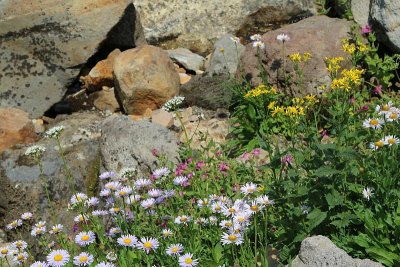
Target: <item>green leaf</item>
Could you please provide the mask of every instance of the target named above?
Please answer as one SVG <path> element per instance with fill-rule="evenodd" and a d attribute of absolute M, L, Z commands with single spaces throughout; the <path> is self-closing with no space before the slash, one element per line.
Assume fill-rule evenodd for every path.
<path fill-rule="evenodd" d="M 329 207 L 329 209 L 333 209 L 335 207 L 343 204 L 344 200 L 344 196 L 340 195 L 339 192 L 335 191 L 332 193 L 330 193 L 325 196 L 327 202 Z"/>
<path fill-rule="evenodd" d="M 320 177 L 329 176 L 340 173 L 341 172 L 329 166 L 323 166 L 319 168 L 314 172 L 315 176 Z"/>
<path fill-rule="evenodd" d="M 366 252 L 370 255 L 375 259 L 376 259 L 380 262 L 388 266 L 392 266 L 394 261 L 394 260 L 398 259 L 398 255 L 394 253 L 392 253 L 381 248 L 375 247 L 371 247 L 373 248 L 368 248 L 367 247 Z"/>
<path fill-rule="evenodd" d="M 219 263 L 222 258 L 223 254 L 223 248 L 221 244 L 219 243 L 217 243 L 214 248 L 212 252 L 213 256 L 213 258 L 215 261 L 215 262 Z"/>
<path fill-rule="evenodd" d="M 365 234 L 359 234 L 359 235 L 354 237 L 353 240 L 356 244 L 364 248 L 369 248 L 371 245 L 370 241 L 367 235 Z"/>
<path fill-rule="evenodd" d="M 315 209 L 310 213 L 307 215 L 308 223 L 308 231 L 312 232 L 311 231 L 318 226 L 325 220 L 327 216 L 327 212 L 322 212 L 319 208 Z"/>

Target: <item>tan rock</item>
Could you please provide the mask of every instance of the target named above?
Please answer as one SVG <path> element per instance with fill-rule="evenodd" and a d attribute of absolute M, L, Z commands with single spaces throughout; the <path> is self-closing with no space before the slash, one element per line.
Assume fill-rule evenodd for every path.
<path fill-rule="evenodd" d="M 179 73 L 180 80 L 180 84 L 182 85 L 187 83 L 191 80 L 191 76 L 186 74 L 187 73 Z"/>
<path fill-rule="evenodd" d="M 167 128 L 169 128 L 173 125 L 174 121 L 174 118 L 172 114 L 162 109 L 159 109 L 152 112 L 152 116 L 151 118 L 153 123 L 154 123 L 158 124 Z"/>
<path fill-rule="evenodd" d="M 114 88 L 108 88 L 97 92 L 95 92 L 92 94 L 94 98 L 93 105 L 98 109 L 104 111 L 108 110 L 112 112 L 117 112 L 121 109 L 116 99 L 114 91 Z"/>
<path fill-rule="evenodd" d="M 146 118 L 151 118 L 152 116 L 152 111 L 153 113 L 152 109 L 148 108 L 147 107 L 144 113 L 143 112 L 143 117 Z"/>
<path fill-rule="evenodd" d="M 117 98 L 122 105 L 123 110 L 128 114 L 140 115 L 144 113 L 147 108 L 154 110 L 159 108 L 167 101 L 179 93 L 179 76 L 168 54 L 161 49 L 150 45 L 146 45 L 134 49 L 130 49 L 123 52 L 117 57 L 114 63 L 114 81 Z"/>
<path fill-rule="evenodd" d="M 44 125 L 44 121 L 41 119 L 34 119 L 33 118 L 32 123 L 34 127 L 35 131 L 37 134 L 45 132 L 46 129 Z"/>
<path fill-rule="evenodd" d="M 114 82 L 113 79 L 113 66 L 115 59 L 121 52 L 119 49 L 115 49 L 109 54 L 107 58 L 98 62 L 91 70 L 88 75 L 80 78 L 80 81 L 84 84 L 81 86 L 89 91 L 89 92 L 101 90 L 103 86 L 113 87 Z"/>
<path fill-rule="evenodd" d="M 30 120 L 27 112 L 18 109 L 12 108 L 6 108 L 4 109 L 0 109 L 0 153 L 9 148 L 12 148 L 14 145 L 23 143 L 24 144 L 31 143 L 35 141 L 37 136 L 36 135 L 34 127 L 31 120 Z"/>

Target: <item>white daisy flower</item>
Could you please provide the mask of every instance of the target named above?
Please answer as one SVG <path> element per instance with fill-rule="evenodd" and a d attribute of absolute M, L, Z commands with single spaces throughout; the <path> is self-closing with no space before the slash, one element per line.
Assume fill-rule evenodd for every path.
<path fill-rule="evenodd" d="M 384 121 L 382 119 L 378 118 L 368 118 L 363 122 L 363 126 L 367 128 L 377 129 L 381 129 L 381 128 L 384 123 Z"/>
<path fill-rule="evenodd" d="M 52 250 L 47 257 L 47 262 L 48 262 L 50 266 L 56 267 L 60 267 L 63 266 L 69 262 L 70 256 L 66 250 Z"/>
<path fill-rule="evenodd" d="M 166 176 L 170 173 L 170 171 L 167 167 L 163 167 L 158 169 L 157 169 L 153 172 L 152 176 L 156 179 Z"/>
<path fill-rule="evenodd" d="M 196 266 L 199 262 L 199 260 L 197 259 L 193 259 L 193 254 L 189 253 L 187 253 L 182 256 L 180 256 L 178 260 L 179 264 L 180 267 L 191 267 Z"/>
<path fill-rule="evenodd" d="M 93 207 L 97 206 L 100 202 L 98 198 L 96 197 L 90 197 L 90 198 L 86 200 L 86 206 L 89 207 Z"/>
<path fill-rule="evenodd" d="M 158 248 L 159 244 L 158 240 L 155 238 L 149 238 L 143 237 L 145 238 L 141 238 L 141 241 L 137 243 L 137 248 L 141 249 L 147 253 L 148 255 L 151 250 L 155 250 Z"/>
<path fill-rule="evenodd" d="M 9 255 L 10 251 L 10 247 L 8 246 L 4 246 L 6 247 L 0 247 L 0 258 L 4 258 Z"/>
<path fill-rule="evenodd" d="M 175 190 L 173 189 L 169 190 L 165 190 L 164 193 L 164 198 L 172 198 L 175 194 Z"/>
<path fill-rule="evenodd" d="M 99 195 L 102 197 L 107 197 L 111 196 L 112 193 L 111 190 L 106 188 L 107 189 L 102 189 L 104 190 L 100 191 Z"/>
<path fill-rule="evenodd" d="M 29 266 L 31 267 L 48 267 L 48 264 L 45 262 L 39 261 L 38 261 L 34 262 L 34 263 Z"/>
<path fill-rule="evenodd" d="M 209 201 L 206 197 L 205 199 L 199 199 L 197 202 L 197 206 L 201 208 L 203 207 L 207 207 L 209 203 Z"/>
<path fill-rule="evenodd" d="M 33 216 L 34 215 L 30 212 L 26 212 L 22 214 L 21 217 L 22 220 L 30 220 Z"/>
<path fill-rule="evenodd" d="M 64 130 L 65 129 L 64 126 L 57 126 L 52 128 L 47 131 L 46 130 L 45 136 L 48 138 L 59 138 Z"/>
<path fill-rule="evenodd" d="M 86 194 L 82 193 L 79 193 L 75 194 L 71 197 L 70 202 L 71 205 L 75 205 L 83 203 L 85 203 L 85 202 L 88 198 Z"/>
<path fill-rule="evenodd" d="M 115 237 L 116 235 L 121 233 L 121 229 L 117 227 L 114 227 L 109 230 L 109 234 L 111 237 Z"/>
<path fill-rule="evenodd" d="M 56 234 L 60 233 L 63 229 L 63 225 L 59 224 L 52 226 L 51 230 L 48 232 L 51 234 Z"/>
<path fill-rule="evenodd" d="M 233 217 L 233 221 L 236 223 L 238 223 L 244 225 L 248 225 L 251 217 L 251 213 L 249 212 L 239 212 Z"/>
<path fill-rule="evenodd" d="M 261 210 L 262 210 L 264 206 L 257 201 L 255 200 L 253 200 L 250 204 L 248 210 L 252 213 L 256 213 Z"/>
<path fill-rule="evenodd" d="M 251 194 L 257 191 L 257 185 L 253 183 L 249 182 L 251 183 L 247 183 L 241 187 L 241 192 L 246 195 Z"/>
<path fill-rule="evenodd" d="M 13 247 L 19 250 L 23 250 L 27 248 L 27 242 L 26 242 L 22 240 L 18 240 L 12 243 L 12 247 Z"/>
<path fill-rule="evenodd" d="M 224 229 L 224 228 L 228 229 L 228 228 L 233 226 L 233 222 L 230 220 L 222 220 L 220 223 L 220 227 Z"/>
<path fill-rule="evenodd" d="M 230 37 L 230 40 L 236 44 L 240 44 L 240 38 L 236 37 Z"/>
<path fill-rule="evenodd" d="M 119 176 L 119 177 L 127 179 L 133 178 L 134 174 L 135 176 L 136 169 L 132 167 L 127 167 L 129 168 L 124 168 L 120 171 Z"/>
<path fill-rule="evenodd" d="M 260 196 L 256 198 L 257 203 L 260 203 L 258 204 L 266 206 L 273 205 L 273 201 L 269 199 L 270 198 L 266 195 L 262 195 L 264 196 Z"/>
<path fill-rule="evenodd" d="M 202 217 L 199 218 L 198 217 L 195 221 L 195 225 L 196 224 L 203 226 L 207 224 L 208 223 L 206 218 Z"/>
<path fill-rule="evenodd" d="M 167 238 L 172 236 L 173 235 L 173 231 L 170 229 L 163 229 L 162 232 L 164 238 Z"/>
<path fill-rule="evenodd" d="M 154 198 L 151 198 L 144 200 L 141 202 L 141 206 L 147 210 L 150 209 L 152 209 L 156 203 L 156 200 Z"/>
<path fill-rule="evenodd" d="M 216 216 L 210 216 L 209 219 L 210 224 L 215 225 L 218 223 L 218 220 Z"/>
<path fill-rule="evenodd" d="M 255 34 L 251 36 L 250 35 L 250 39 L 253 41 L 260 41 L 262 37 L 261 36 L 260 34 Z"/>
<path fill-rule="evenodd" d="M 363 189 L 362 193 L 364 198 L 365 198 L 369 201 L 373 194 L 372 191 L 374 190 L 371 188 L 367 187 Z"/>
<path fill-rule="evenodd" d="M 46 221 L 40 221 L 34 225 L 36 226 L 34 227 L 39 227 L 37 228 L 44 227 L 46 225 Z"/>
<path fill-rule="evenodd" d="M 42 146 L 36 145 L 34 145 L 30 147 L 25 151 L 25 155 L 28 156 L 30 156 L 36 158 L 40 158 L 46 150 L 46 148 Z"/>
<path fill-rule="evenodd" d="M 148 191 L 148 195 L 153 198 L 155 198 L 160 197 L 163 193 L 163 191 L 159 189 L 152 189 Z"/>
<path fill-rule="evenodd" d="M 43 227 L 33 227 L 33 229 L 31 231 L 31 235 L 35 237 L 40 235 L 44 235 L 42 234 L 46 233 L 46 228 L 45 226 Z"/>
<path fill-rule="evenodd" d="M 122 187 L 115 192 L 115 196 L 120 198 L 129 196 L 132 192 L 133 191 L 131 187 L 127 186 L 123 186 L 125 187 Z"/>
<path fill-rule="evenodd" d="M 16 228 L 22 225 L 22 223 L 23 223 L 21 219 L 17 219 L 6 225 L 6 229 L 9 230 L 15 229 Z"/>
<path fill-rule="evenodd" d="M 277 36 L 277 40 L 280 42 L 286 42 L 290 40 L 290 37 L 286 34 L 280 34 Z"/>
<path fill-rule="evenodd" d="M 233 216 L 241 210 L 239 206 L 238 205 L 234 205 L 230 207 L 223 207 L 222 212 L 225 216 Z"/>
<path fill-rule="evenodd" d="M 175 185 L 178 185 L 183 186 L 188 180 L 189 179 L 185 176 L 177 176 L 179 177 L 175 177 L 173 181 Z"/>
<path fill-rule="evenodd" d="M 182 244 L 178 243 L 179 244 L 173 244 L 169 246 L 166 250 L 166 253 L 171 256 L 174 255 L 179 255 L 182 251 L 183 253 L 183 249 L 184 249 Z"/>
<path fill-rule="evenodd" d="M 190 217 L 185 215 L 181 215 L 181 216 L 176 217 L 174 221 L 177 224 L 183 224 L 187 225 L 187 223 L 191 221 L 191 218 Z"/>
<path fill-rule="evenodd" d="M 391 109 L 393 105 L 392 101 L 390 101 L 386 104 L 381 105 L 383 106 L 378 105 L 376 106 L 375 111 L 380 115 L 385 115 L 390 112 Z"/>
<path fill-rule="evenodd" d="M 226 208 L 224 204 L 222 202 L 218 201 L 218 202 L 212 204 L 211 208 L 213 213 L 221 213 L 223 209 L 225 209 Z"/>
<path fill-rule="evenodd" d="M 233 244 L 238 245 L 242 244 L 244 239 L 243 240 L 243 235 L 239 233 L 223 233 L 222 237 L 221 238 L 221 243 L 224 245 Z"/>
<path fill-rule="evenodd" d="M 106 216 L 110 213 L 106 210 L 95 210 L 91 212 L 92 216 Z"/>
<path fill-rule="evenodd" d="M 28 258 L 29 254 L 27 252 L 23 251 L 19 251 L 13 258 L 13 260 L 12 258 L 14 264 L 19 265 L 23 264 Z"/>
<path fill-rule="evenodd" d="M 115 177 L 116 175 L 116 173 L 112 171 L 105 171 L 107 172 L 103 172 L 99 177 L 100 180 L 103 180 Z"/>
<path fill-rule="evenodd" d="M 397 137 L 393 135 L 388 135 L 387 137 L 386 135 L 383 141 L 385 145 L 391 146 L 395 144 L 399 144 L 400 143 L 400 139 Z"/>
<path fill-rule="evenodd" d="M 100 262 L 100 263 L 94 266 L 95 267 L 117 267 L 112 263 L 104 262 Z"/>
<path fill-rule="evenodd" d="M 135 187 L 138 189 L 140 189 L 144 187 L 148 187 L 152 185 L 152 181 L 149 179 L 141 179 L 143 178 L 136 180 L 134 183 Z"/>
<path fill-rule="evenodd" d="M 105 184 L 105 188 L 110 190 L 115 191 L 119 190 L 122 186 L 120 182 L 116 181 L 111 181 L 113 182 L 109 182 Z"/>
<path fill-rule="evenodd" d="M 90 254 L 86 252 L 81 252 L 81 253 L 73 258 L 73 261 L 74 265 L 79 266 L 87 266 L 93 263 L 94 259 L 93 255 Z"/>
<path fill-rule="evenodd" d="M 90 231 L 86 231 L 88 232 L 81 232 L 77 235 L 75 237 L 75 243 L 82 247 L 83 247 L 95 242 L 96 240 L 96 238 L 94 232 Z"/>
<path fill-rule="evenodd" d="M 83 214 L 83 215 L 81 214 L 79 215 L 78 215 L 74 218 L 74 222 L 77 223 L 83 223 L 81 222 L 85 223 L 89 220 L 88 219 L 87 215 Z"/>
<path fill-rule="evenodd" d="M 122 211 L 120 207 L 113 207 L 109 209 L 109 213 L 113 215 L 123 212 Z"/>
<path fill-rule="evenodd" d="M 125 203 L 129 205 L 132 204 L 134 204 L 140 201 L 141 197 L 141 196 L 137 194 L 135 195 L 131 195 L 127 198 L 125 199 Z"/>
<path fill-rule="evenodd" d="M 117 239 L 117 243 L 122 246 L 127 247 L 135 247 L 137 245 L 138 241 L 137 237 L 136 237 L 132 235 L 123 235 Z"/>
<path fill-rule="evenodd" d="M 375 142 L 371 142 L 369 145 L 370 149 L 375 150 L 377 150 L 383 147 L 385 143 L 384 144 L 384 140 L 379 140 Z"/>
<path fill-rule="evenodd" d="M 257 41 L 253 42 L 253 47 L 261 49 L 264 49 L 265 48 L 265 44 L 261 41 Z"/>
<path fill-rule="evenodd" d="M 390 122 L 397 121 L 398 121 L 400 113 L 400 109 L 396 108 L 391 108 L 390 111 L 385 114 L 385 117 L 386 121 Z"/>

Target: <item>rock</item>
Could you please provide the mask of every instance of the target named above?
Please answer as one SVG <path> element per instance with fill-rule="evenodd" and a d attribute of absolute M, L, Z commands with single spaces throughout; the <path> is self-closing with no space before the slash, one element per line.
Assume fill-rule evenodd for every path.
<path fill-rule="evenodd" d="M 104 120 L 102 127 L 102 135 L 100 148 L 102 157 L 102 166 L 107 170 L 119 171 L 123 168 L 128 167 L 136 168 L 139 176 L 150 173 L 150 171 L 157 167 L 157 159 L 152 153 L 152 149 L 157 149 L 162 154 L 166 156 L 169 161 L 177 162 L 178 156 L 178 141 L 172 132 L 162 126 L 145 121 L 133 121 L 127 116 L 121 116 L 113 115 Z"/>
<path fill-rule="evenodd" d="M 201 56 L 191 52 L 189 49 L 183 48 L 176 48 L 178 49 L 168 50 L 166 51 L 171 59 L 175 62 L 180 64 L 181 65 L 187 70 L 193 71 L 195 72 L 203 69 L 205 58 Z"/>
<path fill-rule="evenodd" d="M 383 42 L 391 49 L 396 53 L 400 53 L 400 1 L 396 0 L 382 0 L 380 1 L 372 1 L 370 11 L 370 18 L 373 28 L 377 33 L 379 40 Z"/>
<path fill-rule="evenodd" d="M 187 73 L 179 73 L 180 83 L 182 85 L 188 83 L 191 79 L 192 77 L 191 76 L 186 74 Z"/>
<path fill-rule="evenodd" d="M 33 119 L 32 122 L 33 125 L 35 130 L 36 134 L 39 134 L 45 132 L 45 127 L 43 119 Z"/>
<path fill-rule="evenodd" d="M 228 34 L 224 35 L 215 43 L 212 55 L 211 56 L 209 65 L 206 70 L 207 74 L 211 76 L 215 75 L 224 74 L 229 74 L 233 75 L 236 73 L 240 57 L 243 52 L 245 47 L 240 43 L 233 42 L 231 38 L 235 36 Z M 223 52 L 220 50 L 223 49 Z"/>
<path fill-rule="evenodd" d="M 368 24 L 369 16 L 369 12 L 370 4 L 371 0 L 356 0 L 358 1 L 353 0 L 352 2 L 351 0 L 351 9 L 353 16 L 354 20 L 361 26 L 364 26 Z"/>
<path fill-rule="evenodd" d="M 68 86 L 76 79 L 82 66 L 93 56 L 97 53 L 107 53 L 117 47 L 122 48 L 130 48 L 144 41 L 139 20 L 135 19 L 136 13 L 133 4 L 128 0 L 115 0 L 111 1 L 93 0 L 69 0 L 58 2 L 47 0 L 38 1 L 30 0 L 3 0 L 0 4 L 0 68 L 2 72 L 0 76 L 0 107 L 18 107 L 28 112 L 31 117 L 36 118 L 40 116 L 54 104 L 62 99 Z"/>
<path fill-rule="evenodd" d="M 148 108 L 154 110 L 159 108 L 167 101 L 179 93 L 179 76 L 168 54 L 161 49 L 153 46 L 146 45 L 133 49 L 127 50 L 121 53 L 116 59 L 113 67 L 114 71 L 114 81 L 117 99 L 122 105 L 123 110 L 128 114 L 141 115 Z"/>
<path fill-rule="evenodd" d="M 366 260 L 354 259 L 351 257 L 344 251 L 335 246 L 327 237 L 321 236 L 314 236 L 306 238 L 302 243 L 299 254 L 292 263 L 291 267 L 313 267 L 317 266 L 322 267 L 340 267 L 344 266 L 349 267 L 383 267 L 383 265 L 374 262 L 370 260 Z"/>
<path fill-rule="evenodd" d="M 342 44 L 341 40 L 348 37 L 351 23 L 345 20 L 330 18 L 326 16 L 315 16 L 301 21 L 297 23 L 285 26 L 277 30 L 266 33 L 262 37 L 262 41 L 266 44 L 266 51 L 261 53 L 260 56 L 268 75 L 269 83 L 281 91 L 298 96 L 303 96 L 309 94 L 318 94 L 317 88 L 322 85 L 329 86 L 332 81 L 326 68 L 325 58 L 328 57 L 346 56 L 341 48 Z M 302 67 L 304 75 L 304 86 L 298 86 L 293 82 L 286 87 L 281 86 L 284 80 L 282 58 L 282 44 L 276 40 L 277 35 L 284 33 L 287 34 L 291 40 L 285 43 L 285 47 L 286 55 L 297 53 L 311 52 L 312 58 Z M 259 61 L 256 50 L 251 43 L 246 46 L 246 48 L 241 58 L 244 74 L 238 70 L 237 75 L 243 75 L 255 86 L 261 83 Z M 293 63 L 286 57 L 286 77 L 293 76 L 292 82 L 296 80 Z"/>
<path fill-rule="evenodd" d="M 5 198 L 0 200 L 0 214 L 4 208 L 6 212 L 2 216 L 1 223 L 8 222 L 16 218 L 26 211 L 31 211 L 36 217 L 45 220 L 50 219 L 50 210 L 42 181 L 40 177 L 40 172 L 36 161 L 24 155 L 27 147 L 5 151 L 0 157 L 0 196 Z M 69 168 L 72 174 L 77 191 L 91 194 L 95 192 L 98 179 L 98 173 L 100 166 L 100 158 L 99 141 L 101 133 L 99 125 L 103 119 L 97 113 L 86 112 L 64 116 L 58 116 L 53 126 L 63 125 L 65 129 L 60 139 Z M 57 219 L 53 222 L 64 223 L 69 226 L 73 225 L 72 214 L 65 211 L 69 200 L 74 191 L 71 189 L 70 182 L 63 167 L 63 163 L 56 144 L 55 140 L 44 138 L 34 144 L 46 147 L 42 160 L 44 172 L 49 185 L 49 193 L 56 209 Z"/>
<path fill-rule="evenodd" d="M 316 8 L 313 0 L 294 1 L 288 0 L 233 0 L 229 1 L 213 0 L 200 1 L 192 0 L 180 1 L 182 0 L 173 0 L 166 2 L 163 0 L 132 0 L 135 6 L 140 14 L 145 34 L 146 40 L 152 44 L 160 44 L 167 49 L 171 49 L 179 47 L 185 47 L 196 53 L 203 54 L 212 49 L 213 42 L 226 33 L 235 33 L 239 32 L 246 34 L 255 30 L 265 30 L 271 27 L 270 24 L 287 22 L 293 18 L 302 15 L 316 14 Z"/>
<path fill-rule="evenodd" d="M 32 122 L 29 118 L 28 113 L 19 109 L 13 108 L 0 108 L 0 154 L 7 149 L 12 147 L 17 144 L 26 144 L 34 142 L 37 136 Z"/>
<path fill-rule="evenodd" d="M 208 109 L 215 110 L 218 108 L 226 108 L 228 109 L 231 104 L 232 100 L 232 92 L 227 86 L 227 81 L 229 80 L 227 76 L 201 76 L 197 75 L 192 78 L 189 82 L 181 86 L 181 90 L 180 95 L 185 96 L 185 102 L 190 106 L 197 106 L 202 107 Z"/>
<path fill-rule="evenodd" d="M 153 110 L 151 120 L 152 122 L 167 128 L 169 128 L 173 125 L 174 121 L 174 118 L 172 114 L 162 109 L 159 109 L 154 111 Z"/>
<path fill-rule="evenodd" d="M 120 111 L 120 107 L 116 99 L 114 91 L 114 88 L 110 88 L 104 87 L 104 89 L 100 91 L 95 92 L 90 95 L 94 98 L 93 103 L 94 106 L 98 109 L 104 111 L 108 110 L 112 112 L 116 112 Z"/>
<path fill-rule="evenodd" d="M 115 59 L 121 52 L 119 49 L 115 49 L 109 54 L 107 58 L 98 62 L 91 70 L 88 75 L 80 78 L 80 81 L 83 83 L 82 88 L 83 88 L 90 92 L 97 91 L 101 90 L 103 86 L 112 87 L 114 86 L 113 75 L 113 66 Z"/>

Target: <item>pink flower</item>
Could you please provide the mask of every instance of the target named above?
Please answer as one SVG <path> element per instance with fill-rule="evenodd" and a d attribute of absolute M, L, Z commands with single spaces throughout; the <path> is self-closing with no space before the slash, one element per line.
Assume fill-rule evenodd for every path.
<path fill-rule="evenodd" d="M 216 153 L 217 156 L 221 156 L 222 154 L 222 150 L 218 150 Z"/>
<path fill-rule="evenodd" d="M 365 105 L 364 106 L 363 105 L 361 109 L 362 111 L 366 111 L 370 108 L 366 105 Z"/>
<path fill-rule="evenodd" d="M 376 86 L 373 92 L 377 95 L 380 95 L 382 91 L 382 85 L 377 85 L 379 86 Z"/>
<path fill-rule="evenodd" d="M 349 101 L 351 104 L 355 103 L 355 98 L 354 97 L 350 98 L 350 101 Z"/>
<path fill-rule="evenodd" d="M 193 160 L 192 159 L 192 158 L 188 158 L 186 161 L 186 163 L 190 164 L 190 162 L 191 164 Z"/>
<path fill-rule="evenodd" d="M 368 34 L 372 32 L 372 30 L 371 26 L 367 24 L 368 25 L 366 25 L 361 29 L 363 34 Z"/>
<path fill-rule="evenodd" d="M 294 160 L 292 155 L 291 154 L 287 154 L 287 155 L 281 157 L 281 163 L 284 165 L 289 166 L 287 165 L 292 165 Z"/>
<path fill-rule="evenodd" d="M 158 150 L 155 148 L 153 148 L 152 151 L 153 156 L 158 157 Z"/>
<path fill-rule="evenodd" d="M 200 170 L 205 164 L 204 165 L 204 161 L 198 161 L 196 164 L 196 170 Z"/>
<path fill-rule="evenodd" d="M 256 156 L 261 154 L 261 149 L 259 148 L 255 148 L 252 152 L 252 154 Z"/>
<path fill-rule="evenodd" d="M 248 152 L 244 152 L 240 157 L 241 159 L 245 160 L 249 159 L 250 154 Z"/>
<path fill-rule="evenodd" d="M 230 168 L 229 167 L 226 163 L 221 163 L 219 166 L 219 170 L 222 171 L 226 171 Z"/>

